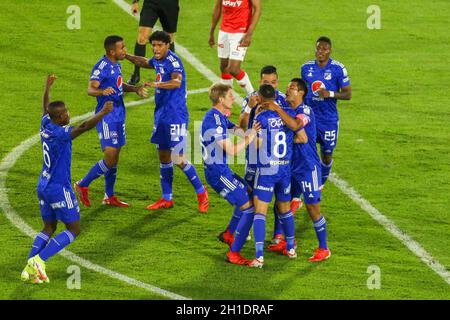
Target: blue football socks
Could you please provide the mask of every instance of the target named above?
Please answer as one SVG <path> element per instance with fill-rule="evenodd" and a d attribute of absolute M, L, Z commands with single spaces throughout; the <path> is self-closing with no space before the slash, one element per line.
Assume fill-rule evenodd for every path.
<path fill-rule="evenodd" d="M 160 163 L 160 182 L 162 190 L 162 197 L 166 200 L 172 200 L 172 193 L 173 171 L 173 164 L 174 163 L 171 162 L 167 163 Z"/>
<path fill-rule="evenodd" d="M 56 254 L 68 245 L 73 242 L 76 236 L 70 231 L 69 230 L 65 230 L 60 233 L 53 238 L 52 238 L 48 244 L 39 254 L 39 256 L 42 260 L 47 261 L 48 259 Z"/>
<path fill-rule="evenodd" d="M 187 162 L 185 166 L 182 170 L 195 189 L 197 194 L 201 194 L 205 191 L 204 187 L 200 179 L 194 166 L 189 162 Z"/>
<path fill-rule="evenodd" d="M 231 252 L 239 252 L 242 248 L 246 241 L 248 235 L 253 223 L 254 217 L 254 207 L 252 206 L 242 211 L 242 215 L 237 226 L 234 241 L 231 248 Z"/>
<path fill-rule="evenodd" d="M 295 242 L 294 243 L 295 237 L 295 229 L 294 216 L 291 210 L 289 210 L 289 211 L 285 213 L 279 214 L 279 219 L 281 222 L 282 227 L 285 235 L 287 250 L 294 248 Z"/>
<path fill-rule="evenodd" d="M 319 247 L 324 249 L 328 249 L 326 239 L 326 221 L 324 217 L 322 216 L 316 221 L 314 221 L 314 226 L 319 243 Z"/>
<path fill-rule="evenodd" d="M 254 217 L 253 228 L 254 233 L 255 249 L 256 253 L 254 257 L 259 258 L 263 257 L 264 253 L 264 247 L 266 228 L 266 217 L 264 214 L 260 213 L 255 213 Z"/>
<path fill-rule="evenodd" d="M 34 256 L 40 252 L 48 243 L 50 239 L 50 237 L 46 234 L 44 232 L 40 232 L 35 238 L 30 252 L 28 258 L 30 258 Z"/>

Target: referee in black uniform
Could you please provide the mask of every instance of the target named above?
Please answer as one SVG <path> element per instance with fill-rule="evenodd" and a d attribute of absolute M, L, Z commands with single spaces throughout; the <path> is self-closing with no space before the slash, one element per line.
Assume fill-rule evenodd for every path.
<path fill-rule="evenodd" d="M 152 34 L 154 26 L 159 17 L 163 30 L 169 34 L 171 39 L 170 50 L 175 51 L 174 42 L 174 34 L 177 30 L 177 26 L 179 10 L 179 0 L 144 0 L 142 9 L 140 15 L 138 38 L 135 47 L 134 54 L 137 56 L 146 56 L 146 45 L 151 34 Z M 135 65 L 135 70 L 131 78 L 127 83 L 131 85 L 137 84 L 140 80 L 140 68 Z M 133 0 L 132 9 L 132 14 L 137 15 L 139 8 L 138 0 Z"/>

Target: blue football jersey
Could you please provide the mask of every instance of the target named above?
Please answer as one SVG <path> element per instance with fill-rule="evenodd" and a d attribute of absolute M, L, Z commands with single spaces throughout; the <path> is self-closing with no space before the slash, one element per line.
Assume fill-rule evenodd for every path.
<path fill-rule="evenodd" d="M 261 124 L 261 129 L 258 133 L 258 137 L 263 139 L 258 151 L 257 164 L 257 168 L 268 167 L 272 167 L 280 165 L 289 165 L 292 156 L 293 136 L 293 132 L 289 129 L 286 126 L 279 115 L 275 111 L 265 110 L 255 115 L 255 120 Z M 293 110 L 284 110 L 293 116 Z"/>
<path fill-rule="evenodd" d="M 123 98 L 123 80 L 120 63 L 113 64 L 106 56 L 103 56 L 97 63 L 92 70 L 90 80 L 100 81 L 99 89 L 104 89 L 111 87 L 115 90 L 114 94 L 107 96 L 97 96 L 96 114 L 99 112 L 107 101 L 112 101 L 114 105 L 112 111 L 103 118 L 103 121 L 108 123 L 113 122 L 125 122 L 126 114 Z"/>
<path fill-rule="evenodd" d="M 49 184 L 71 185 L 71 161 L 72 143 L 71 132 L 74 127 L 68 126 L 62 127 L 52 122 L 48 114 L 42 117 L 40 132 L 44 163 L 38 182 L 38 190 L 44 191 Z"/>
<path fill-rule="evenodd" d="M 342 88 L 350 85 L 349 77 L 345 66 L 337 61 L 330 58 L 327 65 L 323 68 L 319 67 L 316 61 L 310 61 L 304 64 L 301 68 L 301 76 L 303 80 L 307 82 L 308 88 L 308 93 L 305 100 L 306 104 L 310 106 L 314 110 L 317 121 L 338 121 L 338 112 L 336 107 L 337 103 L 337 99 L 333 98 L 320 99 L 318 92 L 321 87 L 327 90 L 337 92 Z"/>
<path fill-rule="evenodd" d="M 304 104 L 300 104 L 295 110 L 295 117 L 301 117 L 306 119 L 307 123 L 303 128 L 308 138 L 308 142 L 305 144 L 295 143 L 293 149 L 293 154 L 291 164 L 292 171 L 294 174 L 314 170 L 314 165 L 319 166 L 320 160 L 317 150 L 316 143 L 316 126 L 314 113 L 312 109 Z"/>
<path fill-rule="evenodd" d="M 250 144 L 246 149 L 246 162 L 247 168 L 251 167 L 256 168 L 256 164 L 257 160 L 256 155 L 257 153 L 254 144 Z M 276 96 L 274 101 L 284 109 L 290 108 L 289 104 L 287 103 L 285 94 L 284 94 L 278 90 L 275 90 Z M 249 100 L 251 96 L 257 95 L 257 91 L 255 91 L 246 96 L 243 101 L 241 113 L 243 113 L 248 104 Z M 257 107 L 253 107 L 249 115 L 248 129 L 252 128 L 254 118 Z"/>
<path fill-rule="evenodd" d="M 227 173 L 231 173 L 231 170 L 228 165 L 226 152 L 215 142 L 229 138 L 228 137 L 228 129 L 233 129 L 236 125 L 232 122 L 216 108 L 212 108 L 206 113 L 202 123 L 200 141 L 201 141 L 205 172 L 212 176 L 220 177 L 220 175 Z"/>
<path fill-rule="evenodd" d="M 182 76 L 181 86 L 176 89 L 167 89 L 155 88 L 155 101 L 154 124 L 156 127 L 160 121 L 173 124 L 178 123 L 186 123 L 189 117 L 186 102 L 187 95 L 186 86 L 186 76 L 184 67 L 182 61 L 176 54 L 169 50 L 165 58 L 159 60 L 153 58 L 149 60 L 149 64 L 153 66 L 156 72 L 156 82 L 162 82 L 171 81 L 173 73 L 180 73 Z"/>

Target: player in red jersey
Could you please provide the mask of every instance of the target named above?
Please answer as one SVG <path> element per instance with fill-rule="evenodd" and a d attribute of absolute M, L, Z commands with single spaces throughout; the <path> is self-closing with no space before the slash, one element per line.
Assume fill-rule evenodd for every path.
<path fill-rule="evenodd" d="M 254 91 L 247 73 L 241 69 L 241 64 L 244 59 L 247 49 L 251 45 L 252 36 L 261 15 L 261 0 L 216 0 L 213 11 L 209 42 L 210 47 L 215 46 L 215 39 L 214 37 L 215 29 L 221 16 L 222 18 L 217 42 L 218 50 L 218 56 L 220 59 L 220 65 L 222 82 L 232 86 L 234 76 L 240 86 L 245 89 L 248 94 Z"/>

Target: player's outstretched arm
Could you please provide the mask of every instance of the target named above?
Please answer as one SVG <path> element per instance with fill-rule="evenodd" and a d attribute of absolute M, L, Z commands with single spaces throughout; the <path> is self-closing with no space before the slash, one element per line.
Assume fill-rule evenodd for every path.
<path fill-rule="evenodd" d="M 123 87 L 124 92 L 134 92 L 141 97 L 144 98 L 148 97 L 148 92 L 144 85 L 138 86 L 130 85 L 125 83 L 124 82 Z"/>
<path fill-rule="evenodd" d="M 304 129 L 301 129 L 295 133 L 294 139 L 294 143 L 297 144 L 304 144 L 308 143 L 308 137 Z"/>
<path fill-rule="evenodd" d="M 105 89 L 101 89 L 99 88 L 100 84 L 100 82 L 95 80 L 90 80 L 88 86 L 88 95 L 96 97 L 97 96 L 108 96 L 115 93 L 115 90 L 111 87 L 109 87 Z"/>
<path fill-rule="evenodd" d="M 252 11 L 253 11 L 251 20 L 250 25 L 246 33 L 243 37 L 240 42 L 240 46 L 245 47 L 246 47 L 250 46 L 253 33 L 259 21 L 262 11 L 262 9 L 261 0 L 251 0 L 253 9 Z"/>
<path fill-rule="evenodd" d="M 125 58 L 137 66 L 138 66 L 141 68 L 154 69 L 153 65 L 149 64 L 149 60 L 145 57 L 138 56 L 127 54 L 126 54 Z"/>
<path fill-rule="evenodd" d="M 246 132 L 243 139 L 237 144 L 231 143 L 230 139 L 226 139 L 218 141 L 217 143 L 227 154 L 232 156 L 236 155 L 247 148 L 248 145 L 253 142 L 257 135 L 257 132 L 261 129 L 261 125 L 256 120 L 252 128 Z"/>
<path fill-rule="evenodd" d="M 336 92 L 329 91 L 323 88 L 318 91 L 319 97 L 324 98 L 334 98 L 340 100 L 351 100 L 352 92 L 351 86 L 350 85 L 348 86 L 342 87 L 340 91 Z"/>
<path fill-rule="evenodd" d="M 221 15 L 222 5 L 222 0 L 216 0 L 213 9 L 211 26 L 209 38 L 209 44 L 211 48 L 215 45 L 215 41 L 214 34 Z"/>
<path fill-rule="evenodd" d="M 175 72 L 171 74 L 171 80 L 163 82 L 148 81 L 144 83 L 145 86 L 149 86 L 154 88 L 169 89 L 176 89 L 181 87 L 182 81 L 182 74 L 177 72 Z"/>
<path fill-rule="evenodd" d="M 44 90 L 43 99 L 42 109 L 43 115 L 47 114 L 47 107 L 50 102 L 50 91 L 51 87 L 56 79 L 57 79 L 56 75 L 52 74 L 51 74 L 47 76 Z"/>
<path fill-rule="evenodd" d="M 251 95 L 249 99 L 247 104 L 243 111 L 239 116 L 239 127 L 245 130 L 248 128 L 249 117 L 250 115 L 251 109 L 255 108 L 259 102 L 258 97 L 257 95 Z"/>
<path fill-rule="evenodd" d="M 307 119 L 302 117 L 299 118 L 297 117 L 294 118 L 284 111 L 279 105 L 274 102 L 270 102 L 263 105 L 263 108 L 266 108 L 271 110 L 277 112 L 285 124 L 290 130 L 295 131 L 299 130 L 307 124 Z"/>
<path fill-rule="evenodd" d="M 101 121 L 104 116 L 112 111 L 113 107 L 113 102 L 111 101 L 107 101 L 101 110 L 93 116 L 88 119 L 79 125 L 73 128 L 71 132 L 71 136 L 72 140 L 74 139 L 83 133 L 91 129 L 96 126 L 97 123 Z"/>

